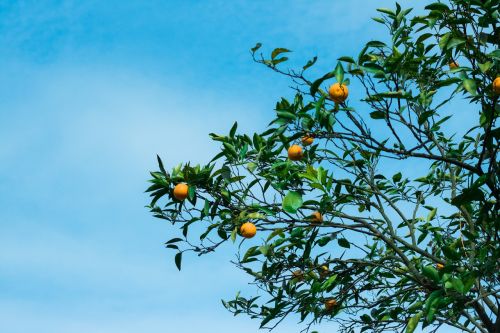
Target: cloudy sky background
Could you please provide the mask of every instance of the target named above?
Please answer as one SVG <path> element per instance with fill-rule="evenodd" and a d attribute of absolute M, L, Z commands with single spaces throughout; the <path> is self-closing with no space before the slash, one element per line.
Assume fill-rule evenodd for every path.
<path fill-rule="evenodd" d="M 248 49 L 260 41 L 268 52 L 277 46 L 293 49 L 292 59 L 301 65 L 317 54 L 319 72 L 331 70 L 340 55 L 356 55 L 365 41 L 384 38 L 382 27 L 369 19 L 376 15 L 375 8 L 393 5 L 392 1 L 272 1 L 175 1 L 45 1 L 3 1 L 0 5 L 0 197 L 0 331 L 7 333 L 27 332 L 56 333 L 203 332 L 208 333 L 257 332 L 258 322 L 227 313 L 219 301 L 245 289 L 249 279 L 230 264 L 235 249 L 229 244 L 216 254 L 202 258 L 185 256 L 181 273 L 173 265 L 173 252 L 164 249 L 163 242 L 172 237 L 172 228 L 151 216 L 145 208 L 148 171 L 156 168 L 156 153 L 169 168 L 181 161 L 206 162 L 217 152 L 218 146 L 208 140 L 208 132 L 226 132 L 236 119 L 244 132 L 260 131 L 272 119 L 275 102 L 280 96 L 292 96 L 288 81 L 252 62 Z M 288 320 L 275 333 L 299 332 L 295 320 Z M 413 6 L 415 2 L 405 1 L 403 6 Z M 325 325 L 320 332 L 335 326 Z"/>

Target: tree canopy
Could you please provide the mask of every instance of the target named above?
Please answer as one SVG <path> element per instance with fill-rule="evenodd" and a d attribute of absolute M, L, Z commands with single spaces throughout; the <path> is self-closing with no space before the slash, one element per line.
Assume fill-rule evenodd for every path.
<path fill-rule="evenodd" d="M 469 332 L 500 332 L 500 292 L 499 147 L 500 131 L 498 127 L 500 83 L 499 1 L 454 0 L 429 4 L 416 15 L 397 4 L 394 9 L 380 8 L 373 24 L 383 24 L 388 32 L 386 41 L 369 41 L 356 56 L 339 55 L 337 65 L 324 75 L 311 78 L 308 74 L 316 63 L 316 56 L 299 69 L 285 68 L 290 50 L 276 47 L 267 57 L 258 43 L 251 51 L 254 61 L 291 80 L 293 90 L 275 104 L 275 117 L 264 132 L 249 135 L 238 132 L 236 122 L 226 135 L 210 133 L 210 138 L 220 144 L 221 151 L 205 165 L 180 164 L 168 172 L 158 156 L 159 171 L 152 172 L 150 210 L 155 217 L 171 222 L 178 235 L 166 242 L 166 247 L 176 251 L 175 263 L 180 270 L 184 253 L 209 254 L 225 242 L 238 242 L 235 265 L 253 277 L 256 288 L 265 291 L 260 297 L 239 294 L 232 300 L 223 301 L 224 306 L 235 314 L 246 314 L 259 320 L 262 328 L 273 328 L 289 315 L 297 315 L 305 330 L 323 321 L 337 320 L 343 332 L 361 331 L 378 332 L 414 331 L 418 325 L 444 331 L 451 326 Z M 465 125 L 451 105 L 469 113 Z"/>

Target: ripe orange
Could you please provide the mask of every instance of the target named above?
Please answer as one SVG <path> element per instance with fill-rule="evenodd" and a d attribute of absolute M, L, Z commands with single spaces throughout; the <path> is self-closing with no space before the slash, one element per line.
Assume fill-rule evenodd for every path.
<path fill-rule="evenodd" d="M 310 217 L 311 221 L 311 224 L 319 225 L 320 224 L 323 222 L 323 217 L 321 213 L 317 211 L 313 213 L 312 213 Z"/>
<path fill-rule="evenodd" d="M 334 102 L 338 103 L 342 103 L 347 99 L 348 95 L 348 89 L 346 85 L 342 85 L 337 82 L 338 83 L 335 83 L 329 87 L 329 93 L 330 97 Z"/>
<path fill-rule="evenodd" d="M 301 138 L 301 141 L 304 146 L 308 146 L 312 144 L 314 140 L 313 136 L 309 135 L 306 135 Z"/>
<path fill-rule="evenodd" d="M 178 183 L 174 188 L 173 192 L 173 196 L 178 200 L 182 201 L 186 199 L 188 195 L 188 185 L 187 185 L 183 183 Z"/>
<path fill-rule="evenodd" d="M 499 95 L 500 93 L 500 77 L 497 77 L 493 82 L 493 92 L 497 95 Z"/>
<path fill-rule="evenodd" d="M 242 224 L 240 228 L 241 235 L 245 238 L 250 238 L 254 237 L 257 231 L 256 227 L 253 223 L 249 222 L 245 222 L 247 223 Z"/>
<path fill-rule="evenodd" d="M 337 301 L 334 299 L 329 299 L 325 301 L 324 304 L 326 310 L 329 311 L 333 310 L 333 308 L 337 305 Z"/>
<path fill-rule="evenodd" d="M 288 158 L 293 161 L 297 161 L 301 160 L 303 156 L 303 152 L 301 147 L 298 145 L 293 145 L 289 147 L 288 152 Z"/>
<path fill-rule="evenodd" d="M 296 270 L 292 272 L 293 279 L 294 278 L 298 280 L 298 281 L 302 281 L 304 277 L 302 270 L 298 269 L 300 270 Z"/>
<path fill-rule="evenodd" d="M 436 269 L 439 270 L 445 269 L 444 268 L 445 266 L 443 264 L 439 263 L 436 264 Z"/>
<path fill-rule="evenodd" d="M 459 64 L 454 60 L 452 60 L 449 64 L 449 68 L 451 69 L 455 69 L 459 67 Z"/>

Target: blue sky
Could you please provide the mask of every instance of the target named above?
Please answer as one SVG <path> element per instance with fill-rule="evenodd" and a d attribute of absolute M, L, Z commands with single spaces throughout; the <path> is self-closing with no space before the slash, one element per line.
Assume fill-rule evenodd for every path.
<path fill-rule="evenodd" d="M 156 168 L 155 154 L 160 154 L 168 167 L 183 161 L 206 162 L 218 149 L 208 138 L 208 132 L 224 132 L 238 119 L 242 131 L 260 131 L 273 116 L 273 107 L 278 97 L 291 95 L 288 81 L 252 62 L 248 50 L 259 40 L 269 52 L 274 46 L 294 49 L 293 58 L 302 63 L 318 54 L 318 67 L 324 71 L 331 70 L 340 55 L 356 55 L 365 41 L 383 38 L 381 27 L 368 18 L 376 15 L 375 8 L 392 6 L 392 1 L 301 1 L 170 1 L 3 1 L 0 5 L 0 141 L 0 332 L 74 333 L 191 332 L 202 330 L 206 333 L 256 332 L 259 324 L 244 317 L 233 318 L 220 304 L 220 298 L 229 298 L 238 290 L 245 289 L 249 279 L 230 264 L 235 249 L 229 244 L 216 254 L 202 258 L 186 256 L 182 273 L 173 266 L 173 253 L 164 249 L 162 243 L 173 235 L 168 225 L 152 218 L 145 208 L 148 171 Z M 276 329 L 276 333 L 300 331 L 293 319 Z"/>

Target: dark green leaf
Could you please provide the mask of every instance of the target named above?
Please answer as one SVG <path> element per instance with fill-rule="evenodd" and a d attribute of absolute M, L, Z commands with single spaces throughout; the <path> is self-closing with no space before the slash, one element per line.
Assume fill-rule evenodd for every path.
<path fill-rule="evenodd" d="M 310 93 L 313 97 L 316 94 L 321 84 L 326 80 L 331 78 L 335 76 L 335 72 L 331 72 L 324 75 L 324 76 L 319 79 L 315 80 L 311 85 L 310 89 Z"/>
<path fill-rule="evenodd" d="M 382 111 L 374 111 L 370 113 L 370 117 L 373 119 L 385 119 L 386 117 L 386 113 Z"/>
<path fill-rule="evenodd" d="M 444 3 L 436 2 L 437 3 L 433 3 L 426 6 L 425 9 L 430 10 L 444 11 L 449 10 L 449 7 L 445 4 Z"/>
<path fill-rule="evenodd" d="M 449 246 L 446 246 L 442 248 L 443 254 L 444 254 L 446 258 L 453 260 L 459 260 L 461 259 L 461 255 L 455 250 Z"/>
<path fill-rule="evenodd" d="M 182 254 L 182 252 L 178 252 L 175 256 L 175 263 L 179 271 L 181 270 Z"/>
<path fill-rule="evenodd" d="M 340 61 L 346 62 L 348 63 L 355 64 L 355 60 L 352 57 L 344 56 L 337 59 Z"/>
<path fill-rule="evenodd" d="M 251 48 L 252 53 L 255 53 L 260 47 L 261 49 L 262 44 L 261 43 L 257 43 L 253 48 Z"/>
<path fill-rule="evenodd" d="M 398 182 L 400 181 L 402 177 L 402 174 L 403 173 L 399 172 L 395 174 L 395 176 L 394 174 L 392 178 L 394 182 Z"/>
<path fill-rule="evenodd" d="M 313 57 L 313 59 L 309 60 L 306 65 L 303 66 L 303 70 L 305 70 L 312 66 L 316 63 L 317 59 L 317 56 Z"/>
<path fill-rule="evenodd" d="M 233 138 L 234 138 L 235 132 L 236 134 L 237 126 L 238 126 L 237 122 L 235 122 L 232 127 L 230 131 L 230 137 Z"/>
<path fill-rule="evenodd" d="M 339 238 L 338 241 L 339 246 L 346 248 L 350 248 L 350 243 L 347 239 L 343 238 Z"/>
<path fill-rule="evenodd" d="M 271 58 L 274 60 L 279 54 L 284 53 L 291 52 L 291 51 L 285 48 L 277 48 L 273 50 L 271 54 Z"/>

